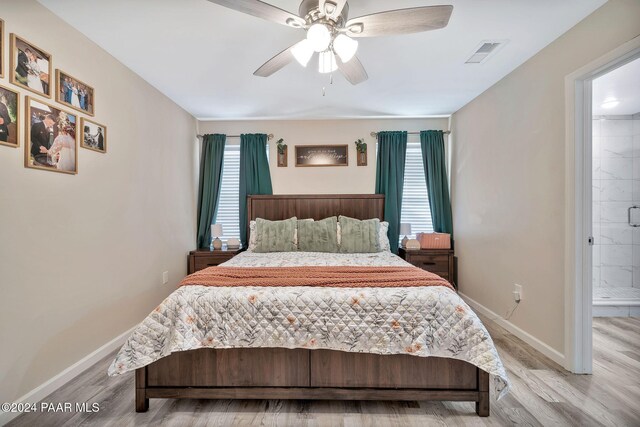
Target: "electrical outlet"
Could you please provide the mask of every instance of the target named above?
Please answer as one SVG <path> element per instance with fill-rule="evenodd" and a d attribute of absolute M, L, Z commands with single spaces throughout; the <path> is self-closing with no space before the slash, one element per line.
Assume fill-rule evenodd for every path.
<path fill-rule="evenodd" d="M 514 287 L 513 296 L 514 294 L 514 300 L 517 302 L 519 302 L 523 300 L 523 289 L 521 285 L 517 284 L 515 284 Z"/>
<path fill-rule="evenodd" d="M 163 284 L 167 284 L 169 281 L 169 273 L 168 271 L 164 271 L 162 274 L 162 282 Z"/>

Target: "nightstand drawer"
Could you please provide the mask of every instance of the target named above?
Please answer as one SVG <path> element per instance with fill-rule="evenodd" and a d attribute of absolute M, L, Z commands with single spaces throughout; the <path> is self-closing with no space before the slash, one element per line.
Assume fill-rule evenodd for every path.
<path fill-rule="evenodd" d="M 438 255 L 416 254 L 410 254 L 410 252 L 407 256 L 407 261 L 413 265 L 422 269 L 436 273 L 442 272 L 443 273 L 448 273 L 449 269 L 449 259 L 448 255 Z"/>
<path fill-rule="evenodd" d="M 202 250 L 191 251 L 188 258 L 188 274 L 191 274 L 197 271 L 208 268 L 208 267 L 217 266 L 231 259 L 242 251 L 239 249 L 225 249 L 212 251 L 207 249 L 200 249 Z"/>
<path fill-rule="evenodd" d="M 230 259 L 231 258 L 215 257 L 196 256 L 194 261 L 195 271 L 197 271 L 213 266 L 217 266 Z"/>

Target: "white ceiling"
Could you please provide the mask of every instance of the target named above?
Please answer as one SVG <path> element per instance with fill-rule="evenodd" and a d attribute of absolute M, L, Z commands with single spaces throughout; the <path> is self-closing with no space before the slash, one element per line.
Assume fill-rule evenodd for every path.
<path fill-rule="evenodd" d="M 640 59 L 635 60 L 604 75 L 598 78 L 593 81 L 593 114 L 598 115 L 628 115 L 640 112 Z M 603 102 L 611 98 L 616 100 L 620 103 L 615 107 L 606 109 L 601 106 Z"/>
<path fill-rule="evenodd" d="M 302 39 L 304 32 L 236 12 L 203 0 L 38 0 L 44 5 L 106 50 L 197 118 L 212 119 L 390 117 L 417 117 L 452 114 L 603 4 L 606 0 L 431 0 L 350 0 L 350 18 L 390 9 L 439 4 L 454 4 L 454 10 L 448 28 L 424 33 L 389 37 L 360 39 L 358 54 L 369 75 L 369 80 L 355 87 L 336 74 L 333 85 L 329 87 L 326 75 L 320 75 L 312 63 L 305 69 L 294 63 L 268 78 L 253 77 L 253 71 L 275 54 Z M 499 52 L 482 64 L 464 64 L 482 40 L 510 40 Z M 278 7 L 297 13 L 299 0 L 267 0 Z M 322 86 L 327 86 L 326 96 L 322 96 Z"/>

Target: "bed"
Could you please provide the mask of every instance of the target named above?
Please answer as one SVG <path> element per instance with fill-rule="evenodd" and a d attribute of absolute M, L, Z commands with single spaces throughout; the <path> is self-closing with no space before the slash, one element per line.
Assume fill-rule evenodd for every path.
<path fill-rule="evenodd" d="M 150 398 L 382 400 L 437 400 L 474 402 L 478 416 L 489 416 L 489 388 L 492 383 L 498 398 L 508 391 L 508 382 L 505 371 L 490 336 L 476 315 L 453 290 L 444 286 L 422 287 L 256 287 L 252 286 L 232 287 L 182 286 L 165 299 L 133 332 L 109 368 L 109 375 L 116 375 L 135 370 L 136 387 L 135 394 L 136 412 L 148 411 Z M 383 218 L 384 197 L 379 195 L 335 195 L 291 196 L 248 196 L 248 219 L 262 218 L 276 220 L 292 217 L 320 219 L 331 216 L 343 215 L 358 219 Z M 257 253 L 246 251 L 222 265 L 235 268 L 345 266 L 360 268 L 371 266 L 390 268 L 409 266 L 405 261 L 387 251 L 362 254 L 345 254 L 301 252 Z"/>

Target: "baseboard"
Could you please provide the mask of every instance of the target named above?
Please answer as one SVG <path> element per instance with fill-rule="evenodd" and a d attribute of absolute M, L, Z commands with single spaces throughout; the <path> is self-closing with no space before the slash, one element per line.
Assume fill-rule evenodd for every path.
<path fill-rule="evenodd" d="M 135 326 L 115 338 L 56 375 L 16 400 L 15 403 L 37 403 L 59 388 L 73 379 L 109 354 L 123 345 L 125 341 L 135 328 Z M 0 412 L 0 426 L 4 425 L 21 414 L 16 412 Z"/>
<path fill-rule="evenodd" d="M 565 366 L 565 359 L 564 355 L 532 335 L 505 319 L 501 316 L 476 301 L 461 293 L 460 294 L 464 301 L 476 311 L 481 314 L 492 319 L 496 323 L 500 326 L 549 358 L 563 367 Z"/>

